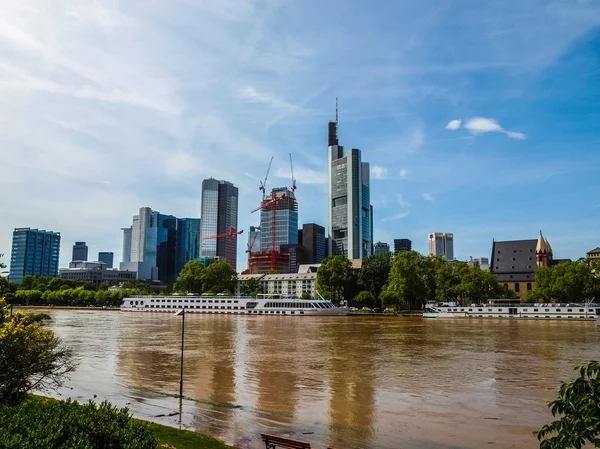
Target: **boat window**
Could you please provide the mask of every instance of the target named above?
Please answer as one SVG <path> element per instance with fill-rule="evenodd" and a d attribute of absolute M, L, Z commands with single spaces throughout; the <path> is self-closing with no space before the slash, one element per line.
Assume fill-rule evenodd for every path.
<path fill-rule="evenodd" d="M 488 312 L 492 312 L 492 311 L 491 307 L 489 310 L 488 308 Z"/>
<path fill-rule="evenodd" d="M 482 312 L 482 309 L 478 309 L 479 312 Z"/>
<path fill-rule="evenodd" d="M 164 303 L 166 300 L 163 299 L 162 302 Z"/>
<path fill-rule="evenodd" d="M 596 311 L 593 309 L 589 309 L 590 313 L 594 313 Z"/>
<path fill-rule="evenodd" d="M 500 308 L 499 310 L 498 308 L 498 312 L 502 312 L 504 310 Z"/>
<path fill-rule="evenodd" d="M 579 312 L 584 312 L 584 309 L 579 309 Z"/>
<path fill-rule="evenodd" d="M 545 312 L 549 312 L 550 310 L 549 309 L 545 309 Z"/>
<path fill-rule="evenodd" d="M 230 302 L 231 304 L 231 300 L 227 300 L 228 305 Z"/>
<path fill-rule="evenodd" d="M 556 309 L 557 312 L 560 312 L 562 310 L 560 309 Z"/>
<path fill-rule="evenodd" d="M 572 309 L 567 309 L 567 312 L 572 312 Z"/>
<path fill-rule="evenodd" d="M 237 304 L 238 302 L 238 300 L 234 300 L 234 303 Z"/>
<path fill-rule="evenodd" d="M 527 309 L 524 309 L 521 311 L 526 312 L 527 312 Z"/>
<path fill-rule="evenodd" d="M 212 303 L 212 300 L 208 300 L 208 303 Z"/>
<path fill-rule="evenodd" d="M 472 309 L 468 309 L 469 312 L 472 312 Z"/>

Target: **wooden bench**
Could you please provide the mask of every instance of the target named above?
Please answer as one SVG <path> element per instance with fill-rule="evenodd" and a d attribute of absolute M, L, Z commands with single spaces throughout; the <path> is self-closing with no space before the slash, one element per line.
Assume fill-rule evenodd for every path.
<path fill-rule="evenodd" d="M 291 449 L 311 449 L 310 443 L 307 442 L 269 434 L 261 434 L 261 438 L 265 443 L 265 448 L 268 449 L 282 448 Z"/>

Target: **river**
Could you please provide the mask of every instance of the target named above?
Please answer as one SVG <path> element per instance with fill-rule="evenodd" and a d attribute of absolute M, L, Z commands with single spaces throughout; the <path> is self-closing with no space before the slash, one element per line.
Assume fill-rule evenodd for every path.
<path fill-rule="evenodd" d="M 553 419 L 544 402 L 554 398 L 560 382 L 572 376 L 572 365 L 600 356 L 600 329 L 592 322 L 514 320 L 438 319 L 375 317 L 279 317 L 211 315 L 186 315 L 184 393 L 181 415 L 167 416 L 179 412 L 179 386 L 181 319 L 170 314 L 74 310 L 51 310 L 52 321 L 48 326 L 78 354 L 78 369 L 54 396 L 85 401 L 94 397 L 128 407 L 135 416 L 212 435 L 240 448 L 260 448 L 260 432 L 275 433 L 309 441 L 313 447 L 360 448 L 469 449 L 486 447 L 503 448 L 534 448 L 539 446 L 532 432 Z"/>

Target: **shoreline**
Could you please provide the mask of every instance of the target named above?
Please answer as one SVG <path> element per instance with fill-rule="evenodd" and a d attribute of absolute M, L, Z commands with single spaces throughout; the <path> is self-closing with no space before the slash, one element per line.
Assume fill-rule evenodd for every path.
<path fill-rule="evenodd" d="M 26 310 L 30 309 L 49 310 L 63 309 L 70 310 L 81 310 L 104 311 L 120 311 L 120 308 L 110 307 L 101 307 L 93 306 L 95 307 L 73 306 L 60 306 L 38 305 L 13 305 L 13 310 Z"/>

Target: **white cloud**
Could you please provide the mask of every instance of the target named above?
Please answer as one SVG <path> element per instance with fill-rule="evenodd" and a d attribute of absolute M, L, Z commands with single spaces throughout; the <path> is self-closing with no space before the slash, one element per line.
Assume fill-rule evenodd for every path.
<path fill-rule="evenodd" d="M 387 168 L 375 165 L 371 165 L 371 176 L 375 179 L 386 179 L 388 175 L 388 171 Z"/>
<path fill-rule="evenodd" d="M 266 104 L 272 107 L 278 108 L 293 109 L 297 109 L 297 107 L 289 103 L 283 99 L 272 95 L 260 92 L 252 85 L 248 85 L 238 89 L 236 92 L 238 97 L 251 103 L 259 103 Z"/>
<path fill-rule="evenodd" d="M 324 172 L 320 172 L 312 169 L 294 164 L 294 176 L 298 185 L 307 184 L 313 185 L 318 184 L 324 184 L 328 182 L 328 174 Z M 289 169 L 278 168 L 275 172 L 275 177 L 288 180 L 291 185 L 291 173 Z"/>
<path fill-rule="evenodd" d="M 402 178 L 406 177 L 407 174 L 407 170 L 405 169 L 401 169 L 399 173 L 399 176 Z"/>
<path fill-rule="evenodd" d="M 506 130 L 499 124 L 497 120 L 488 118 L 480 117 L 475 117 L 470 119 L 464 124 L 464 128 L 468 129 L 471 134 L 476 135 L 485 133 L 496 132 L 500 132 L 506 134 L 509 138 L 520 139 L 525 139 L 526 135 L 522 133 Z"/>
<path fill-rule="evenodd" d="M 462 122 L 458 119 L 454 119 L 456 120 L 451 120 L 446 126 L 445 128 L 449 130 L 456 130 L 460 128 Z"/>
<path fill-rule="evenodd" d="M 401 206 L 405 208 L 410 207 L 410 205 L 404 198 L 402 194 L 396 194 L 396 196 L 397 200 L 400 205 Z"/>
<path fill-rule="evenodd" d="M 394 215 L 383 218 L 381 221 L 385 222 L 395 220 L 399 220 L 405 218 L 410 215 L 410 212 L 402 212 L 404 213 L 399 213 Z"/>
<path fill-rule="evenodd" d="M 434 202 L 434 198 L 433 198 L 432 194 L 428 193 L 424 193 L 423 192 L 422 197 L 425 201 Z"/>

